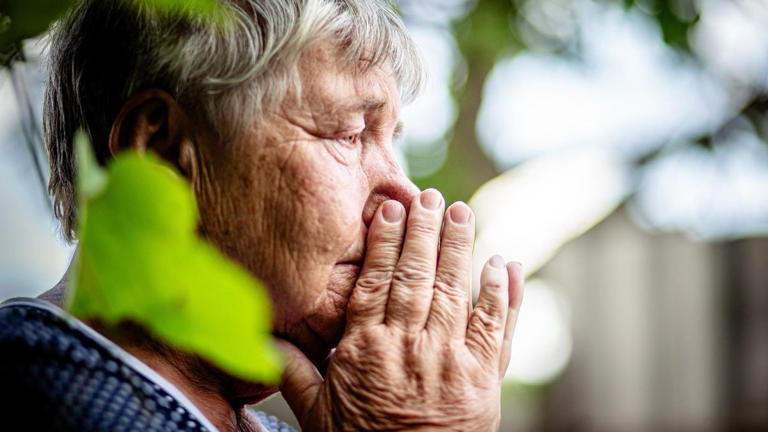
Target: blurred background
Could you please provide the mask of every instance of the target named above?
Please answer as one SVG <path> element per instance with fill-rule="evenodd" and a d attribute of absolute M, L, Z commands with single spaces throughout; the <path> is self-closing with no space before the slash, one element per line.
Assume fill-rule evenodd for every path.
<path fill-rule="evenodd" d="M 502 399 L 502 430 L 768 430 L 768 0 L 400 0 L 398 5 L 430 71 L 425 94 L 404 110 L 405 134 L 399 148 L 404 167 L 421 188 L 437 187 L 449 201 L 468 200 L 477 214 L 476 263 L 496 253 L 525 264 L 528 283 Z M 39 144 L 45 37 L 25 43 L 27 62 L 0 73 L 0 298 L 37 295 L 57 283 L 75 249 L 62 241 L 41 182 L 47 179 L 45 155 Z M 262 408 L 290 419 L 280 398 L 272 398 Z"/>

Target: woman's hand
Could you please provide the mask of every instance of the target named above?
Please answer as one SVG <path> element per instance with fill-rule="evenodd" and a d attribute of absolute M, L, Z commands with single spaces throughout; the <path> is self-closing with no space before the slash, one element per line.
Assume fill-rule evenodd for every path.
<path fill-rule="evenodd" d="M 493 257 L 482 270 L 481 289 L 477 305 L 472 309 L 470 295 L 474 216 L 464 203 L 453 204 L 443 216 L 444 202 L 437 190 L 426 190 L 414 199 L 407 222 L 402 204 L 389 200 L 379 207 L 369 230 L 365 261 L 348 305 L 345 333 L 329 362 L 325 380 L 297 348 L 285 344 L 289 357 L 281 390 L 305 431 L 430 429 L 435 430 L 487 431 L 497 429 L 500 421 L 500 386 L 510 355 L 510 342 L 522 297 L 523 273 L 519 263 L 505 264 L 499 256 Z"/>

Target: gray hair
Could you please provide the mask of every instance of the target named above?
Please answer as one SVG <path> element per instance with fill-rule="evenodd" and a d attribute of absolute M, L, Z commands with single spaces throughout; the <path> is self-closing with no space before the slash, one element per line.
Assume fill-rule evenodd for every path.
<path fill-rule="evenodd" d="M 73 140 L 76 131 L 82 127 L 90 139 L 97 159 L 103 166 L 109 159 L 108 138 L 112 123 L 128 98 L 137 91 L 147 88 L 160 88 L 172 95 L 189 116 L 205 125 L 221 143 L 233 138 L 266 107 L 279 103 L 289 90 L 300 85 L 294 72 L 301 54 L 313 41 L 325 40 L 335 43 L 342 54 L 342 61 L 355 67 L 363 61 L 369 67 L 385 63 L 390 67 L 399 85 L 403 102 L 409 102 L 421 88 L 424 74 L 418 54 L 400 18 L 389 3 L 369 0 L 217 0 L 229 24 L 221 26 L 193 14 L 162 12 L 146 7 L 146 0 L 81 0 L 52 30 L 49 71 L 44 104 L 44 135 L 50 158 L 51 175 L 48 189 L 54 199 L 54 214 L 61 221 L 63 237 L 71 241 L 75 238 L 76 210 Z"/>

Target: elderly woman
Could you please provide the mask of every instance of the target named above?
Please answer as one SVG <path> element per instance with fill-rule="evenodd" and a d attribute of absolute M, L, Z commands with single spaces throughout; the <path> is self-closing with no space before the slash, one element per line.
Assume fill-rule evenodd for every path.
<path fill-rule="evenodd" d="M 123 150 L 154 150 L 192 183 L 201 214 L 200 233 L 265 283 L 272 299 L 274 333 L 290 356 L 280 389 L 305 430 L 490 430 L 499 427 L 500 383 L 510 357 L 509 346 L 522 293 L 521 266 L 493 257 L 483 269 L 478 303 L 472 308 L 470 290 L 474 216 L 463 202 L 448 207 L 437 190 L 419 191 L 398 166 L 392 144 L 401 130 L 400 105 L 413 99 L 422 82 L 420 58 L 399 17 L 388 5 L 368 0 L 246 0 L 220 1 L 233 15 L 237 25 L 217 27 L 185 15 L 137 12 L 130 0 L 83 0 L 56 29 L 50 49 L 51 61 L 45 104 L 45 132 L 51 160 L 50 188 L 65 234 L 72 239 L 75 220 L 73 135 L 79 127 L 86 131 L 101 164 Z M 151 340 L 137 337 L 115 342 L 178 389 L 218 430 L 258 430 L 261 426 L 244 406 L 261 400 L 279 389 L 237 380 L 203 362 Z M 59 304 L 66 284 L 62 283 L 42 297 Z"/>

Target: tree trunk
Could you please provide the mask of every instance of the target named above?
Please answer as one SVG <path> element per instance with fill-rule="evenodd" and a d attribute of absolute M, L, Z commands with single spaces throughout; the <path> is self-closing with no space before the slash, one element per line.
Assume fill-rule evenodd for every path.
<path fill-rule="evenodd" d="M 449 142 L 444 164 L 438 171 L 426 177 L 414 179 L 421 189 L 433 187 L 443 192 L 447 203 L 459 200 L 467 201 L 479 186 L 496 176 L 498 172 L 494 164 L 482 150 L 478 141 L 475 131 L 475 126 L 478 114 L 482 102 L 484 82 L 494 63 L 494 59 L 466 52 L 468 75 L 466 86 L 456 94 L 459 107 L 459 114 L 453 135 Z"/>

